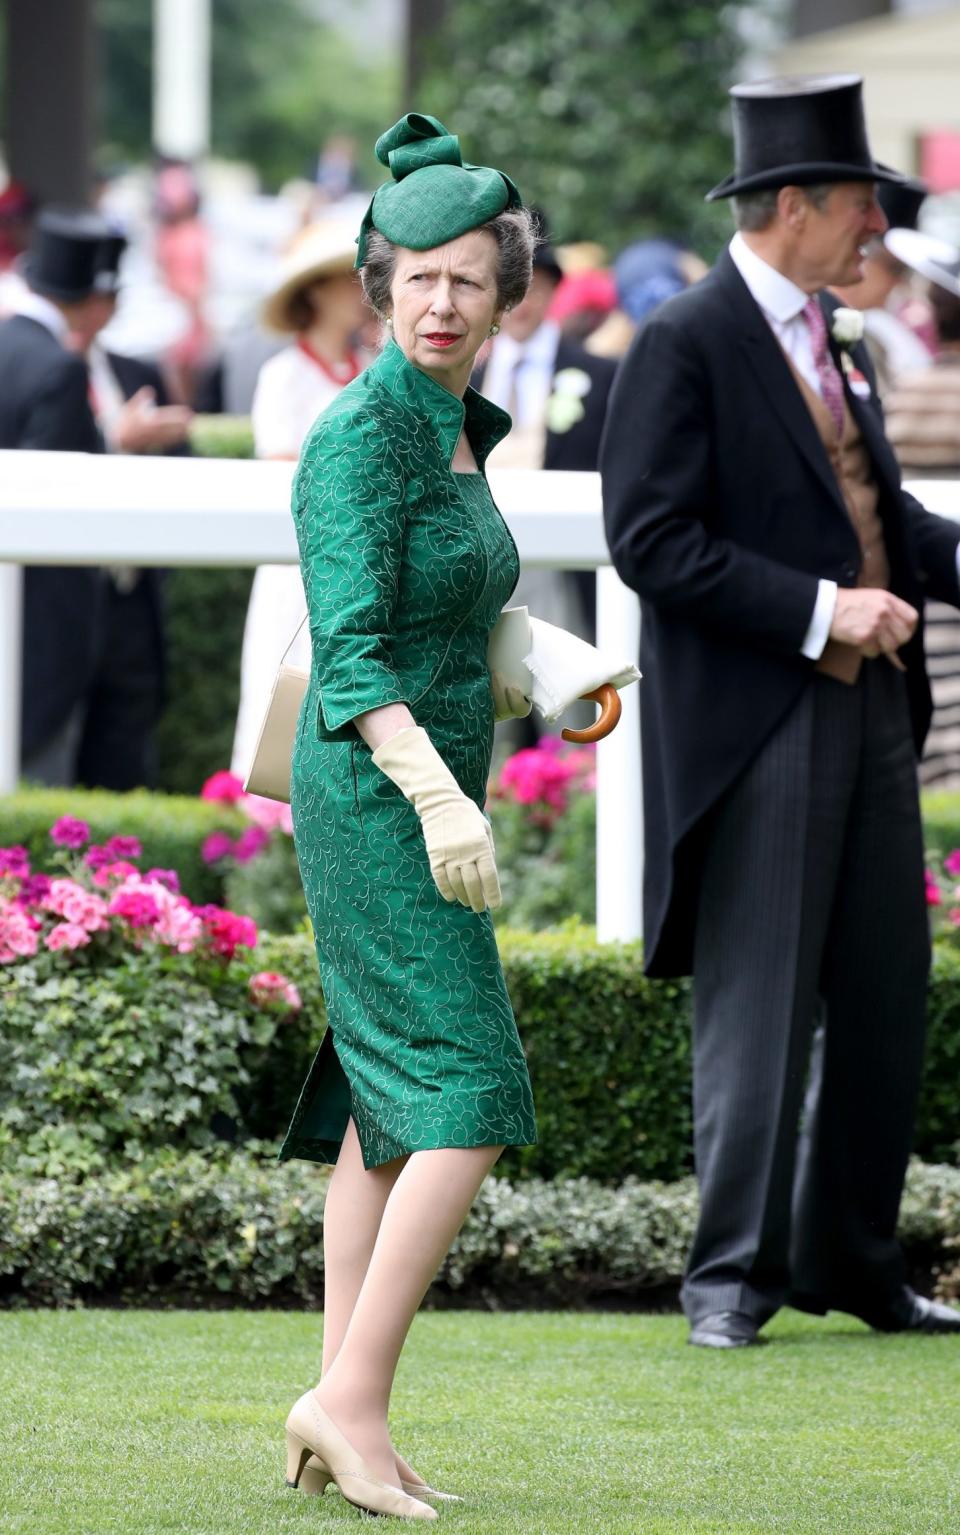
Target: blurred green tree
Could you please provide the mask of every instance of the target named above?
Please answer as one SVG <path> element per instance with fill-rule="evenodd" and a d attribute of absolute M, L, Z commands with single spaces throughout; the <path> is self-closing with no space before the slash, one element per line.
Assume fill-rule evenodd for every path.
<path fill-rule="evenodd" d="M 415 105 L 440 117 L 460 136 L 469 157 L 506 168 L 517 181 L 526 200 L 545 208 L 557 240 L 599 239 L 614 253 L 634 238 L 655 234 L 674 235 L 711 258 L 731 229 L 729 211 L 703 203 L 704 193 L 733 166 L 727 93 L 743 51 L 736 6 L 707 0 L 556 0 L 546 7 L 538 0 L 457 0 L 427 50 L 428 66 Z"/>
<path fill-rule="evenodd" d="M 360 53 L 347 33 L 322 18 L 316 0 L 269 0 L 269 4 L 253 4 L 248 0 L 213 0 L 212 71 L 213 153 L 253 164 L 270 190 L 291 177 L 310 174 L 321 143 L 331 134 L 348 134 L 357 139 L 360 169 L 367 180 L 378 181 L 371 146 L 395 111 L 402 63 L 371 47 Z M 98 0 L 97 21 L 101 66 L 101 139 L 109 158 L 144 158 L 151 148 L 151 0 Z"/>

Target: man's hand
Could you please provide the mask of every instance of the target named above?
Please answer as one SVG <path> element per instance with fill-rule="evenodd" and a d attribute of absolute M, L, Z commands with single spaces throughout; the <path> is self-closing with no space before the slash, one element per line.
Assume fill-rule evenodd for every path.
<path fill-rule="evenodd" d="M 116 450 L 122 453 L 158 454 L 183 442 L 188 434 L 193 415 L 189 408 L 182 406 L 156 407 L 155 392 L 150 386 L 143 386 L 128 400 L 117 414 L 114 438 Z"/>
<path fill-rule="evenodd" d="M 918 622 L 918 613 L 913 607 L 890 592 L 872 588 L 841 588 L 838 592 L 830 634 L 831 638 L 859 649 L 864 656 L 872 658 L 884 653 L 892 656 L 912 637 Z"/>

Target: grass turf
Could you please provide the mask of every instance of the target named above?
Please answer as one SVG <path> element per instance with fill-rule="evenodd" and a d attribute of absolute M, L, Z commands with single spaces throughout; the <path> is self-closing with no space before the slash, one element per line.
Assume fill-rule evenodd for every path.
<path fill-rule="evenodd" d="M 418 1317 L 398 1378 L 394 1416 L 395 1441 L 423 1474 L 467 1500 L 442 1509 L 439 1523 L 458 1535 L 747 1535 L 945 1535 L 960 1528 L 957 1422 L 960 1417 L 960 1338 L 881 1338 L 843 1317 L 819 1321 L 786 1311 L 770 1328 L 766 1347 L 721 1355 L 684 1347 L 685 1327 L 680 1317 L 432 1313 Z M 291 1401 L 311 1382 L 319 1352 L 321 1318 L 295 1313 L 86 1311 L 0 1313 L 0 1530 L 6 1535 L 282 1535 L 356 1529 L 358 1514 L 333 1491 L 316 1500 L 284 1488 L 282 1423 Z"/>

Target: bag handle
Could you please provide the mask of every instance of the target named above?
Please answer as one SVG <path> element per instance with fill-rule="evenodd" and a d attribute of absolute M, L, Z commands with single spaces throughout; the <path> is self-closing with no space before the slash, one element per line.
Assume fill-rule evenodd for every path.
<path fill-rule="evenodd" d="M 292 637 L 284 651 L 279 664 L 282 667 L 285 663 L 289 654 L 293 647 L 309 617 L 309 613 L 305 612 Z"/>

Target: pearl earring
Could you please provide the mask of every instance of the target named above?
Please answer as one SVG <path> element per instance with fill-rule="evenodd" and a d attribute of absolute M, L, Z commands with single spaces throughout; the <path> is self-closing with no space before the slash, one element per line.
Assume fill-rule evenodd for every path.
<path fill-rule="evenodd" d="M 393 322 L 392 317 L 385 317 L 384 324 L 388 330 L 392 330 L 393 326 Z"/>
<path fill-rule="evenodd" d="M 499 323 L 494 323 L 490 328 L 488 334 L 490 338 L 494 337 L 500 333 L 501 327 Z"/>

